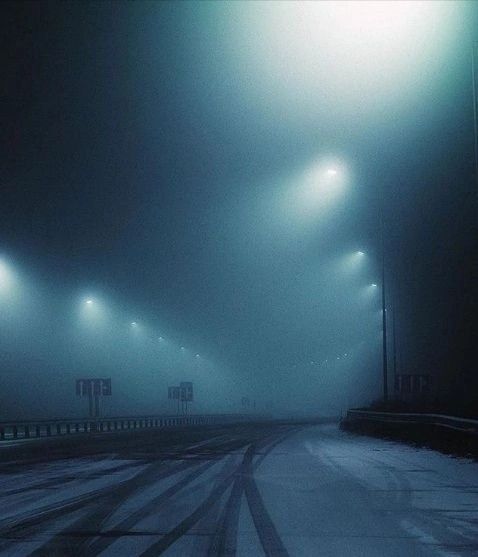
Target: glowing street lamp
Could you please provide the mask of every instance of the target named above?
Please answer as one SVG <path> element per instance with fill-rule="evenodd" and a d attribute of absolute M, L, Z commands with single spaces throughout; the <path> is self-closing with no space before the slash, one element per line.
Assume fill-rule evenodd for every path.
<path fill-rule="evenodd" d="M 391 98 L 395 101 L 410 91 L 410 86 L 404 86 L 404 80 L 416 86 L 435 73 L 447 49 L 457 40 L 460 27 L 459 18 L 466 2 L 434 2 L 427 0 L 378 1 L 374 0 L 342 0 L 340 1 L 252 2 L 239 3 L 240 16 L 244 18 L 243 26 L 248 28 L 238 36 L 237 52 L 252 58 L 245 66 L 249 72 L 251 65 L 259 70 L 258 80 L 264 79 L 264 86 L 269 90 L 280 83 L 272 97 L 275 103 L 289 103 L 291 98 L 302 103 L 307 110 L 317 109 L 317 93 L 323 93 L 325 88 L 334 106 L 340 105 L 347 110 L 354 110 L 358 97 L 373 94 L 374 100 L 368 110 L 381 109 Z"/>
<path fill-rule="evenodd" d="M 0 292 L 6 292 L 10 290 L 13 286 L 15 281 L 14 280 L 14 274 L 9 264 L 4 260 L 0 258 Z"/>

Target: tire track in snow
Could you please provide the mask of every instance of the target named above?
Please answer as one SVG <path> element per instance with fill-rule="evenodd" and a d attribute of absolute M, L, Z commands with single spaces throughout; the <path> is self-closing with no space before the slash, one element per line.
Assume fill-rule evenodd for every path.
<path fill-rule="evenodd" d="M 164 471 L 160 469 L 165 467 L 165 461 L 160 461 L 155 465 L 151 464 L 144 470 L 131 478 L 109 485 L 63 501 L 44 506 L 27 513 L 0 521 L 0 537 L 7 538 L 12 537 L 17 538 L 20 532 L 24 538 L 26 534 L 32 534 L 39 529 L 43 529 L 44 524 L 53 521 L 67 513 L 72 513 L 84 508 L 94 507 L 92 516 L 88 513 L 88 518 L 80 518 L 75 524 L 80 528 L 93 524 L 94 519 L 101 520 L 106 519 L 134 492 L 142 489 L 153 481 L 160 480 L 197 465 L 197 461 L 189 460 L 173 465 L 169 464 Z M 65 535 L 61 531 L 52 538 L 57 540 Z M 0 550 L 4 549 L 7 542 L 0 544 Z M 110 505 L 116 500 L 116 505 Z M 78 541 L 77 548 L 81 545 Z M 52 541 L 51 538 L 46 545 Z M 99 507 L 99 511 L 94 510 Z"/>
<path fill-rule="evenodd" d="M 237 473 L 229 499 L 227 501 L 220 519 L 218 528 L 211 542 L 208 553 L 208 557 L 233 556 L 236 554 L 237 544 L 237 538 L 242 498 L 245 488 L 244 476 L 245 472 L 242 466 Z M 252 463 L 255 470 L 272 450 L 277 445 L 280 443 L 294 431 L 287 427 L 286 433 L 281 435 L 273 441 L 267 444 L 267 449 Z M 259 449 L 259 443 L 256 443 L 256 450 Z"/>
<path fill-rule="evenodd" d="M 99 553 L 115 542 L 117 538 L 142 519 L 152 513 L 157 506 L 163 503 L 177 491 L 183 489 L 204 471 L 215 464 L 218 458 L 211 460 L 211 455 L 216 456 L 218 450 L 234 450 L 245 443 L 242 441 L 216 438 L 195 445 L 186 447 L 182 454 L 184 458 L 191 449 L 200 449 L 200 453 L 176 465 L 176 457 L 171 461 L 166 461 L 170 468 L 161 472 L 157 469 L 165 466 L 165 461 L 159 462 L 157 466 L 149 466 L 147 470 L 120 486 L 116 484 L 106 494 L 97 494 L 93 507 L 86 517 L 81 517 L 72 525 L 56 534 L 32 555 L 41 556 L 49 556 L 61 546 L 66 546 L 63 555 L 94 555 Z M 146 488 L 151 484 L 186 470 L 192 467 L 200 467 L 200 470 L 195 470 L 186 476 L 187 480 L 181 479 L 165 493 L 158 496 L 119 524 L 112 530 L 101 532 L 101 528 L 121 505 L 133 494 Z M 54 520 L 57 516 L 54 511 L 50 516 L 45 517 L 43 521 L 29 525 L 23 522 L 17 526 L 24 532 L 26 528 L 33 526 L 37 529 L 47 520 Z M 74 537 L 76 541 L 72 553 L 67 551 L 68 544 L 67 537 Z M 208 456 L 208 462 L 201 468 L 202 454 Z M 90 543 L 97 535 L 102 535 L 96 542 Z"/>
<path fill-rule="evenodd" d="M 233 473 L 228 475 L 213 488 L 209 496 L 187 517 L 155 543 L 142 553 L 140 557 L 156 557 L 164 552 L 180 538 L 184 535 L 205 515 L 211 510 L 216 502 L 239 477 L 249 476 L 249 481 L 244 480 L 244 488 L 254 522 L 267 557 L 288 557 L 288 554 L 262 501 L 253 477 L 253 458 L 258 446 L 270 445 L 263 456 L 267 454 L 276 444 L 270 440 L 270 435 L 264 439 L 250 442 L 242 461 Z M 224 552 L 228 546 L 231 555 L 235 555 L 237 536 L 237 530 L 241 497 L 242 493 L 240 484 L 231 493 L 232 500 L 230 504 L 226 503 L 226 510 L 224 515 L 225 527 L 213 543 L 212 547 Z M 226 555 L 226 553 L 215 553 L 219 555 Z M 254 485 L 257 492 L 254 492 Z M 271 548 L 275 552 L 270 552 Z"/>

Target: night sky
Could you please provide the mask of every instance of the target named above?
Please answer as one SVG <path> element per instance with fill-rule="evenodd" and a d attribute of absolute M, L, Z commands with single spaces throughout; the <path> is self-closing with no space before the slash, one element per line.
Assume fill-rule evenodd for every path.
<path fill-rule="evenodd" d="M 2 152 L 1 251 L 47 287 L 59 301 L 86 292 L 100 292 L 158 332 L 217 363 L 217 370 L 229 369 L 246 395 L 264 397 L 273 383 L 284 386 L 280 401 L 295 382 L 304 389 L 322 373 L 319 366 L 311 377 L 308 364 L 341 355 L 364 342 L 370 344 L 357 366 L 368 373 L 364 387 L 380 380 L 380 320 L 370 325 L 379 309 L 355 306 L 360 287 L 380 280 L 379 207 L 383 193 L 387 271 L 391 307 L 396 306 L 399 364 L 402 373 L 427 372 L 446 377 L 455 386 L 472 371 L 474 325 L 472 264 L 476 241 L 476 186 L 474 182 L 471 44 L 478 39 L 476 3 L 448 3 L 451 15 L 437 22 L 426 11 L 420 34 L 404 47 L 404 61 L 378 52 L 362 63 L 378 66 L 368 75 L 340 37 L 327 35 L 326 24 L 301 40 L 309 42 L 306 63 L 295 56 L 291 38 L 269 14 L 287 9 L 274 2 L 115 2 L 3 2 L 0 8 L 2 33 Z M 286 194 L 301 171 L 323 157 L 340 160 L 347 169 L 349 189 L 331 210 L 301 216 Z M 367 267 L 356 280 L 336 275 L 340 258 L 358 250 L 366 252 Z"/>

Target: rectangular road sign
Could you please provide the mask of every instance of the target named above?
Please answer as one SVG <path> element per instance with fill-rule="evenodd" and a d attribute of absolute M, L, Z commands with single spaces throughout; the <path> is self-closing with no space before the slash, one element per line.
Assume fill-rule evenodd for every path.
<path fill-rule="evenodd" d="M 193 383 L 191 382 L 181 382 L 180 385 L 180 390 L 181 400 L 184 401 L 188 402 L 189 401 L 193 401 Z"/>
<path fill-rule="evenodd" d="M 112 396 L 111 378 L 85 378 L 81 379 L 76 379 L 76 392 L 77 396 Z"/>
<path fill-rule="evenodd" d="M 172 386 L 168 387 L 168 399 L 178 399 L 179 401 L 180 395 L 180 388 L 176 386 Z"/>

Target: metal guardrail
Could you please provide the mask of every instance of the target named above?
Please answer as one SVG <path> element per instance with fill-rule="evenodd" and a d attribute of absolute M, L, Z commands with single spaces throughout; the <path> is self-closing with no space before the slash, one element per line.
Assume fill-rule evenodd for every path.
<path fill-rule="evenodd" d="M 150 428 L 169 428 L 194 425 L 205 425 L 234 423 L 260 418 L 257 416 L 238 414 L 214 414 L 210 415 L 165 416 L 161 415 L 154 416 L 98 418 L 40 420 L 16 422 L 0 422 L 0 441 L 22 439 L 26 439 L 78 434 L 121 431 Z"/>
<path fill-rule="evenodd" d="M 362 421 L 386 423 L 405 423 L 429 425 L 443 427 L 456 430 L 474 435 L 478 435 L 478 420 L 457 417 L 439 414 L 412 413 L 379 412 L 362 410 L 348 410 L 346 418 L 347 421 Z"/>

